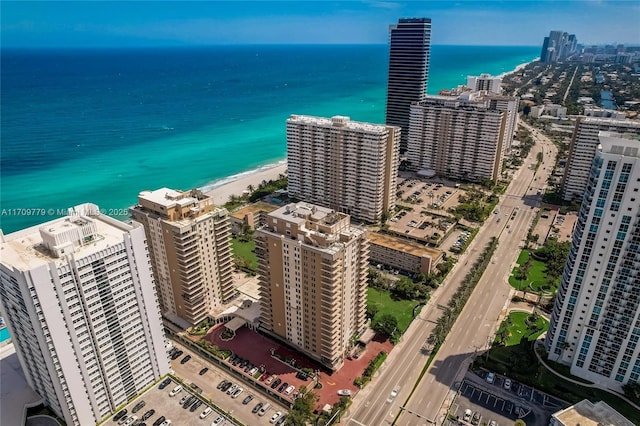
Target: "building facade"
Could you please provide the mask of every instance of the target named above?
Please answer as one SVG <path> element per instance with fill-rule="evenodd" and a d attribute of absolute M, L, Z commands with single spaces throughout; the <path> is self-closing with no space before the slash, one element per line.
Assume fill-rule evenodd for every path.
<path fill-rule="evenodd" d="M 500 176 L 505 147 L 508 138 L 505 134 L 508 130 L 508 113 L 497 109 L 497 106 L 486 98 L 480 97 L 476 98 L 473 93 L 469 92 L 458 96 L 428 96 L 422 101 L 412 105 L 408 149 L 406 154 L 410 170 L 431 170 L 441 177 L 471 181 L 481 181 L 486 179 L 497 180 Z"/>
<path fill-rule="evenodd" d="M 136 224 L 131 226 L 101 214 L 95 205 L 83 204 L 70 211 L 69 216 L 2 236 L 2 258 L 0 262 L 0 308 L 12 334 L 14 345 L 28 385 L 40 396 L 46 404 L 69 425 L 86 425 L 98 423 L 169 371 L 169 367 L 161 318 L 143 228 Z"/>
<path fill-rule="evenodd" d="M 370 245 L 370 263 L 383 265 L 406 273 L 417 274 L 422 273 L 426 275 L 435 272 L 435 267 L 443 258 L 443 251 L 428 247 L 423 244 L 386 234 L 375 232 L 369 232 L 367 235 Z"/>
<path fill-rule="evenodd" d="M 386 125 L 401 127 L 400 153 L 404 153 L 407 148 L 409 122 L 411 103 L 422 100 L 426 94 L 429 66 L 430 52 L 431 18 L 401 18 L 396 25 L 390 25 L 389 40 L 390 45 L 386 113 Z"/>
<path fill-rule="evenodd" d="M 400 129 L 396 127 L 350 121 L 348 117 L 335 116 L 331 119 L 298 115 L 292 115 L 287 121 L 287 156 L 288 190 L 290 197 L 330 208 L 349 215 L 355 219 L 373 223 L 380 221 L 384 213 L 394 209 L 397 176 L 399 160 L 399 137 Z"/>
<path fill-rule="evenodd" d="M 640 282 L 640 139 L 603 131 L 600 135 L 600 145 L 593 161 L 587 186 L 574 230 L 571 248 L 564 270 L 545 343 L 550 359 L 568 365 L 572 374 L 618 391 L 627 383 L 637 383 L 640 376 Z"/>
<path fill-rule="evenodd" d="M 232 280 L 233 260 L 231 249 L 231 227 L 228 213 L 225 209 L 215 207 L 211 198 L 196 190 L 183 192 L 165 188 L 139 193 L 138 204 L 130 209 L 132 219 L 142 224 L 146 233 L 150 256 L 163 314 L 175 321 L 183 320 L 186 326 L 196 324 L 204 319 L 212 309 L 234 297 L 236 293 Z"/>
<path fill-rule="evenodd" d="M 578 117 L 576 121 L 574 131 L 571 140 L 569 156 L 565 170 L 562 186 L 562 198 L 566 201 L 574 200 L 581 201 L 588 182 L 592 163 L 599 143 L 599 132 L 606 131 L 640 134 L 640 121 L 636 120 L 621 120 L 612 118 Z"/>
<path fill-rule="evenodd" d="M 503 92 L 501 87 L 502 81 L 502 77 L 496 76 L 492 76 L 489 74 L 484 73 L 479 76 L 467 76 L 467 82 L 466 86 L 473 91 L 485 91 L 489 93 L 500 94 Z"/>
<path fill-rule="evenodd" d="M 267 224 L 255 231 L 261 301 L 261 327 L 267 332 L 288 343 L 333 371 L 337 370 L 344 364 L 344 358 L 351 349 L 351 337 L 362 333 L 365 327 L 367 276 L 369 260 L 369 246 L 363 229 L 351 226 L 349 216 L 326 208 L 305 203 L 287 205 L 267 215 Z"/>

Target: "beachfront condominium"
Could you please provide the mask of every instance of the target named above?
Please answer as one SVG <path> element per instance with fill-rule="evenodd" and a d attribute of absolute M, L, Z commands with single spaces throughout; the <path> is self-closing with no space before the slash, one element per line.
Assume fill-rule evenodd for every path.
<path fill-rule="evenodd" d="M 292 115 L 286 122 L 287 150 L 288 191 L 290 197 L 327 207 L 350 215 L 355 219 L 372 223 L 380 221 L 385 213 L 394 210 L 397 175 L 399 160 L 399 139 L 400 129 L 392 126 L 364 123 L 351 121 L 349 117 L 335 116 L 330 119 L 299 115 Z"/>
<path fill-rule="evenodd" d="M 98 423 L 169 371 L 160 311 L 149 260 L 144 229 L 138 224 L 129 225 L 100 214 L 97 205 L 85 204 L 70 210 L 68 216 L 6 235 L 0 234 L 2 255 L 0 263 L 0 308 L 13 337 L 13 342 L 27 383 L 67 425 L 92 425 Z M 4 383 L 3 388 L 10 393 L 11 383 Z"/>
<path fill-rule="evenodd" d="M 461 180 L 481 182 L 488 179 L 496 181 L 500 176 L 504 152 L 504 145 L 509 143 L 508 121 L 511 117 L 507 111 L 498 109 L 496 102 L 479 92 L 465 92 L 456 96 L 427 96 L 423 101 L 412 104 L 408 148 L 407 152 L 408 168 L 415 171 L 430 171 L 442 177 Z"/>
<path fill-rule="evenodd" d="M 369 260 L 369 248 L 364 230 L 350 225 L 350 216 L 326 208 L 302 202 L 287 205 L 267 215 L 266 224 L 255 232 L 256 252 L 258 257 L 261 304 L 261 328 L 308 355 L 333 371 L 337 370 L 343 365 L 344 359 L 351 347 L 351 337 L 361 334 L 365 327 L 367 275 Z"/>
<path fill-rule="evenodd" d="M 640 137 L 636 135 L 600 132 L 599 142 L 574 230 L 570 253 L 566 262 L 545 343 L 550 359 L 570 366 L 571 374 L 620 392 L 623 384 L 637 384 L 640 377 L 640 289 L 638 282 L 640 275 Z"/>
<path fill-rule="evenodd" d="M 560 31 L 550 31 L 549 36 L 544 38 L 540 59 L 541 62 L 546 63 L 552 63 L 565 60 L 575 53 L 577 52 L 577 39 L 575 35 Z"/>
<path fill-rule="evenodd" d="M 489 93 L 500 94 L 503 92 L 501 87 L 502 81 L 502 77 L 498 76 L 492 76 L 489 74 L 484 73 L 479 76 L 467 76 L 467 82 L 466 86 L 473 91 L 485 91 Z"/>
<path fill-rule="evenodd" d="M 212 199 L 197 189 L 185 192 L 164 188 L 152 191 L 142 191 L 138 197 L 138 204 L 130 209 L 131 218 L 143 225 L 147 236 L 150 257 L 163 315 L 175 322 L 185 321 L 184 326 L 194 325 L 206 318 L 214 309 L 235 296 L 236 292 L 232 279 L 233 262 L 231 250 L 231 226 L 227 209 L 215 207 Z"/>
<path fill-rule="evenodd" d="M 420 101 L 426 95 L 430 53 L 431 25 L 431 18 L 400 18 L 398 23 L 390 26 L 389 37 L 390 48 L 389 55 L 388 84 L 386 112 L 386 125 L 401 127 L 400 153 L 404 153 L 407 148 L 410 107 L 413 102 Z"/>
<path fill-rule="evenodd" d="M 587 117 L 577 117 L 571 141 L 569 155 L 562 185 L 562 198 L 566 201 L 581 201 L 589 179 L 591 167 L 599 142 L 598 134 L 602 131 L 609 131 L 623 133 L 631 133 L 640 134 L 640 121 L 611 118 Z"/>

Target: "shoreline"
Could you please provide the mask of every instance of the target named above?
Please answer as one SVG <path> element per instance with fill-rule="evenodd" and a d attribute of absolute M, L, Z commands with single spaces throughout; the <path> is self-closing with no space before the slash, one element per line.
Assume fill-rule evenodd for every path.
<path fill-rule="evenodd" d="M 215 205 L 220 206 L 224 205 L 232 195 L 242 195 L 249 185 L 256 187 L 263 181 L 267 181 L 277 179 L 279 175 L 286 174 L 287 168 L 286 160 L 282 160 L 277 163 L 268 164 L 261 167 L 243 172 L 217 180 L 200 188 L 206 195 L 212 198 Z"/>

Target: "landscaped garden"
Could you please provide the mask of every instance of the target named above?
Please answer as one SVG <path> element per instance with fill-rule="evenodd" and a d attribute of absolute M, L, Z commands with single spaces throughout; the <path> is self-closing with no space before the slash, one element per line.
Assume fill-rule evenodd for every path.
<path fill-rule="evenodd" d="M 253 273 L 257 273 L 257 257 L 254 251 L 256 244 L 252 239 L 233 238 L 231 242 L 236 266 L 240 269 L 246 272 Z"/>
<path fill-rule="evenodd" d="M 548 265 L 542 261 L 534 258 L 529 250 L 526 249 L 521 251 L 517 261 L 518 266 L 514 268 L 512 273 L 509 278 L 509 283 L 518 290 L 528 292 L 545 292 L 555 294 L 560 281 L 560 276 L 550 276 Z"/>
<path fill-rule="evenodd" d="M 413 318 L 413 310 L 420 302 L 416 300 L 404 300 L 393 298 L 391 292 L 387 290 L 374 288 L 368 288 L 367 293 L 367 309 L 368 313 L 372 319 L 372 328 L 376 329 L 379 322 L 383 321 L 392 323 L 386 325 L 392 327 L 389 331 L 393 332 L 393 328 L 397 328 L 398 336 L 402 335 L 406 330 L 410 324 Z M 392 317 L 395 318 L 395 323 L 389 319 Z"/>

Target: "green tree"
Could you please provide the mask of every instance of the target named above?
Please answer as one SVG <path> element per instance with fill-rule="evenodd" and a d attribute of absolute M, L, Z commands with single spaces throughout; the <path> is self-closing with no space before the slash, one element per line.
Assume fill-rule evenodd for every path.
<path fill-rule="evenodd" d="M 392 337 L 397 329 L 398 323 L 397 318 L 391 314 L 386 314 L 381 316 L 379 320 L 374 324 L 373 329 L 376 331 L 386 335 Z"/>

